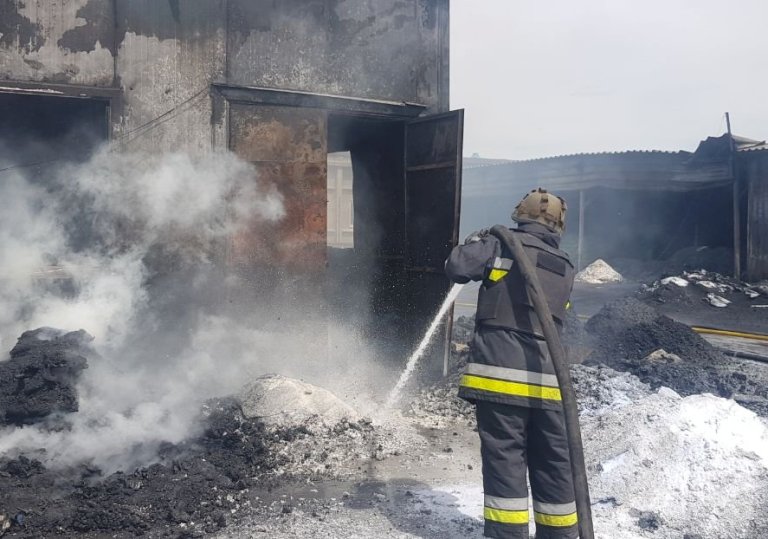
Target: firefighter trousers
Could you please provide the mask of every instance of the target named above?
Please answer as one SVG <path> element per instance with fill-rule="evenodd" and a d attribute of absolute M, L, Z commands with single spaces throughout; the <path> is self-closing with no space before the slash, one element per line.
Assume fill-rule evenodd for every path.
<path fill-rule="evenodd" d="M 563 415 L 561 412 L 516 406 L 478 400 L 476 412 L 481 445 L 484 499 L 485 536 L 497 539 L 529 539 L 528 492 L 526 476 L 528 470 L 531 486 L 537 539 L 578 539 L 578 527 L 570 461 Z"/>

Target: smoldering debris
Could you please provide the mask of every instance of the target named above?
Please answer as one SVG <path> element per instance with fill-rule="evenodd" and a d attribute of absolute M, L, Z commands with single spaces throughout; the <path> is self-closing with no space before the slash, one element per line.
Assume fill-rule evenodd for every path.
<path fill-rule="evenodd" d="M 40 422 L 53 414 L 77 412 L 79 408 L 77 385 L 81 372 L 87 367 L 87 356 L 93 354 L 90 344 L 93 338 L 82 330 L 69 333 L 50 328 L 41 328 L 24 332 L 10 353 L 10 359 L 0 363 L 0 425 L 27 425 Z"/>
<path fill-rule="evenodd" d="M 709 393 L 726 398 L 737 398 L 749 408 L 762 415 L 768 415 L 768 370 L 759 365 L 727 357 L 687 326 L 659 313 L 651 307 L 633 298 L 626 298 L 609 304 L 587 322 L 586 328 L 594 340 L 594 349 L 586 363 L 593 365 L 603 364 L 620 371 L 630 372 L 654 388 L 669 387 L 684 396 L 705 393 Z"/>
<path fill-rule="evenodd" d="M 208 403 L 203 435 L 182 445 L 168 445 L 162 448 L 159 462 L 150 466 L 102 477 L 100 470 L 85 465 L 57 470 L 44 468 L 36 462 L 32 473 L 0 473 L 3 508 L 24 509 L 27 516 L 25 526 L 17 531 L 19 536 L 36 537 L 61 534 L 74 536 L 91 532 L 141 534 L 153 529 L 204 531 L 213 531 L 225 525 L 254 476 L 262 476 L 274 468 L 275 464 L 264 445 L 268 435 L 261 424 L 243 420 L 234 401 Z M 14 460 L 5 460 L 0 470 L 23 469 L 24 456 Z"/>
<path fill-rule="evenodd" d="M 305 414 L 300 422 L 268 425 L 258 419 L 246 417 L 237 397 L 208 400 L 199 412 L 200 434 L 177 444 L 165 444 L 158 450 L 158 461 L 151 465 L 105 475 L 97 468 L 86 463 L 64 468 L 46 468 L 40 461 L 24 456 L 0 459 L 0 512 L 25 512 L 25 526 L 13 525 L 8 533 L 18 537 L 69 536 L 96 533 L 124 535 L 169 536 L 193 536 L 218 530 L 249 511 L 253 498 L 252 491 L 266 492 L 275 485 L 291 479 L 304 480 L 336 479 L 359 474 L 364 463 L 401 450 L 385 427 L 377 427 L 368 419 L 351 420 L 346 418 L 332 424 L 320 422 L 316 415 Z"/>

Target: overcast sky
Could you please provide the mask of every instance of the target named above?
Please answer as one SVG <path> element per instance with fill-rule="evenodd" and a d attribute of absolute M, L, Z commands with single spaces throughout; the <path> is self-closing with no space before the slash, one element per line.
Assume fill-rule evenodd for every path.
<path fill-rule="evenodd" d="M 466 108 L 464 153 L 499 158 L 523 159 L 573 153 L 637 149 L 694 150 L 700 139 L 725 132 L 724 111 L 730 111 L 734 133 L 762 140 L 768 136 L 768 0 L 451 0 L 451 108 Z"/>

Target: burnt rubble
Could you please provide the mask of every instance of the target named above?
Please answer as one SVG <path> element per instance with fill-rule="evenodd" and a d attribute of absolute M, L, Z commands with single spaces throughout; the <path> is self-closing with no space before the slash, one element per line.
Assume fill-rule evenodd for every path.
<path fill-rule="evenodd" d="M 10 353 L 10 359 L 0 363 L 0 425 L 21 425 L 37 423 L 56 413 L 77 412 L 78 400 L 76 385 L 82 371 L 87 368 L 87 357 L 91 352 L 88 345 L 93 338 L 83 330 L 67 333 L 49 328 L 41 328 L 24 332 Z"/>
<path fill-rule="evenodd" d="M 26 515 L 24 526 L 13 525 L 8 532 L 9 536 L 38 537 L 53 535 L 74 536 L 97 532 L 101 533 L 158 536 L 183 536 L 182 531 L 191 537 L 204 532 L 212 532 L 226 525 L 234 509 L 239 508 L 247 489 L 253 485 L 253 477 L 271 471 L 275 465 L 265 446 L 266 432 L 261 424 L 243 419 L 239 412 L 239 407 L 232 399 L 208 402 L 202 435 L 188 443 L 161 447 L 158 463 L 128 472 L 118 472 L 103 478 L 99 470 L 86 465 L 63 469 L 45 468 L 40 462 L 24 457 L 0 462 L 0 512 L 15 514 L 21 511 Z"/>
<path fill-rule="evenodd" d="M 232 397 L 208 400 L 201 408 L 197 434 L 178 444 L 164 444 L 159 448 L 155 463 L 107 475 L 87 462 L 65 467 L 47 462 L 44 448 L 25 455 L 8 455 L 0 459 L 0 536 L 9 537 L 113 537 L 198 537 L 225 528 L 241 514 L 250 512 L 252 500 L 287 481 L 338 477 L 347 470 L 359 470 L 362 462 L 372 458 L 384 458 L 370 419 L 344 420 L 332 425 L 321 425 L 315 416 L 293 424 L 270 425 L 244 415 L 241 402 Z M 66 399 L 50 397 L 43 402 L 52 403 L 48 408 L 37 406 L 34 418 L 43 417 L 51 410 L 76 412 L 77 395 L 74 389 L 75 374 L 85 367 L 85 359 L 74 352 L 87 338 L 84 332 L 70 334 L 27 332 L 20 339 L 13 355 L 36 367 L 23 372 L 50 378 L 57 395 L 66 395 Z M 25 395 L 11 393 L 7 396 L 25 401 Z M 66 392 L 62 389 L 64 380 L 71 385 Z M 52 425 L 45 423 L 38 428 L 47 429 Z"/>
<path fill-rule="evenodd" d="M 764 333 L 768 327 L 768 282 L 748 283 L 720 273 L 701 269 L 669 275 L 641 286 L 637 294 L 638 299 L 662 313 L 689 324 L 752 332 Z"/>
<path fill-rule="evenodd" d="M 304 426 L 270 428 L 257 420 L 245 418 L 236 399 L 226 398 L 207 401 L 202 410 L 202 431 L 199 436 L 177 445 L 168 444 L 160 449 L 157 463 L 129 471 L 103 476 L 98 469 L 85 465 L 62 469 L 47 468 L 39 461 L 22 456 L 14 459 L 0 459 L 0 514 L 12 516 L 23 513 L 23 526 L 12 521 L 6 536 L 19 537 L 68 536 L 72 537 L 91 536 L 107 533 L 112 537 L 197 537 L 226 527 L 240 512 L 250 508 L 253 492 L 267 492 L 279 483 L 314 469 L 338 464 L 341 455 L 349 452 L 352 439 L 361 447 L 370 446 L 371 424 L 365 420 L 358 422 L 343 421 L 321 435 Z M 339 440 L 337 449 L 330 448 L 331 440 Z M 370 454 L 357 456 L 369 458 Z"/>
<path fill-rule="evenodd" d="M 589 365 L 605 365 L 617 370 L 631 373 L 654 388 L 665 386 L 684 396 L 703 393 L 710 393 L 726 398 L 734 398 L 745 406 L 762 415 L 768 415 L 768 375 L 762 367 L 725 356 L 686 325 L 675 321 L 634 298 L 624 298 L 608 304 L 587 322 L 586 328 L 593 340 L 593 350 L 585 363 Z"/>

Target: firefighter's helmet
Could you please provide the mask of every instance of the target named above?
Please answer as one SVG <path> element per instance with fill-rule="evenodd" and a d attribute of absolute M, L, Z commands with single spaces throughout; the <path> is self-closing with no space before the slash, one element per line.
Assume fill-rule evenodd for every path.
<path fill-rule="evenodd" d="M 541 188 L 537 188 L 526 195 L 516 207 L 512 215 L 512 219 L 519 223 L 532 223 L 534 222 L 542 224 L 553 232 L 560 234 L 564 230 L 565 222 L 565 217 L 567 208 L 565 200 Z"/>

